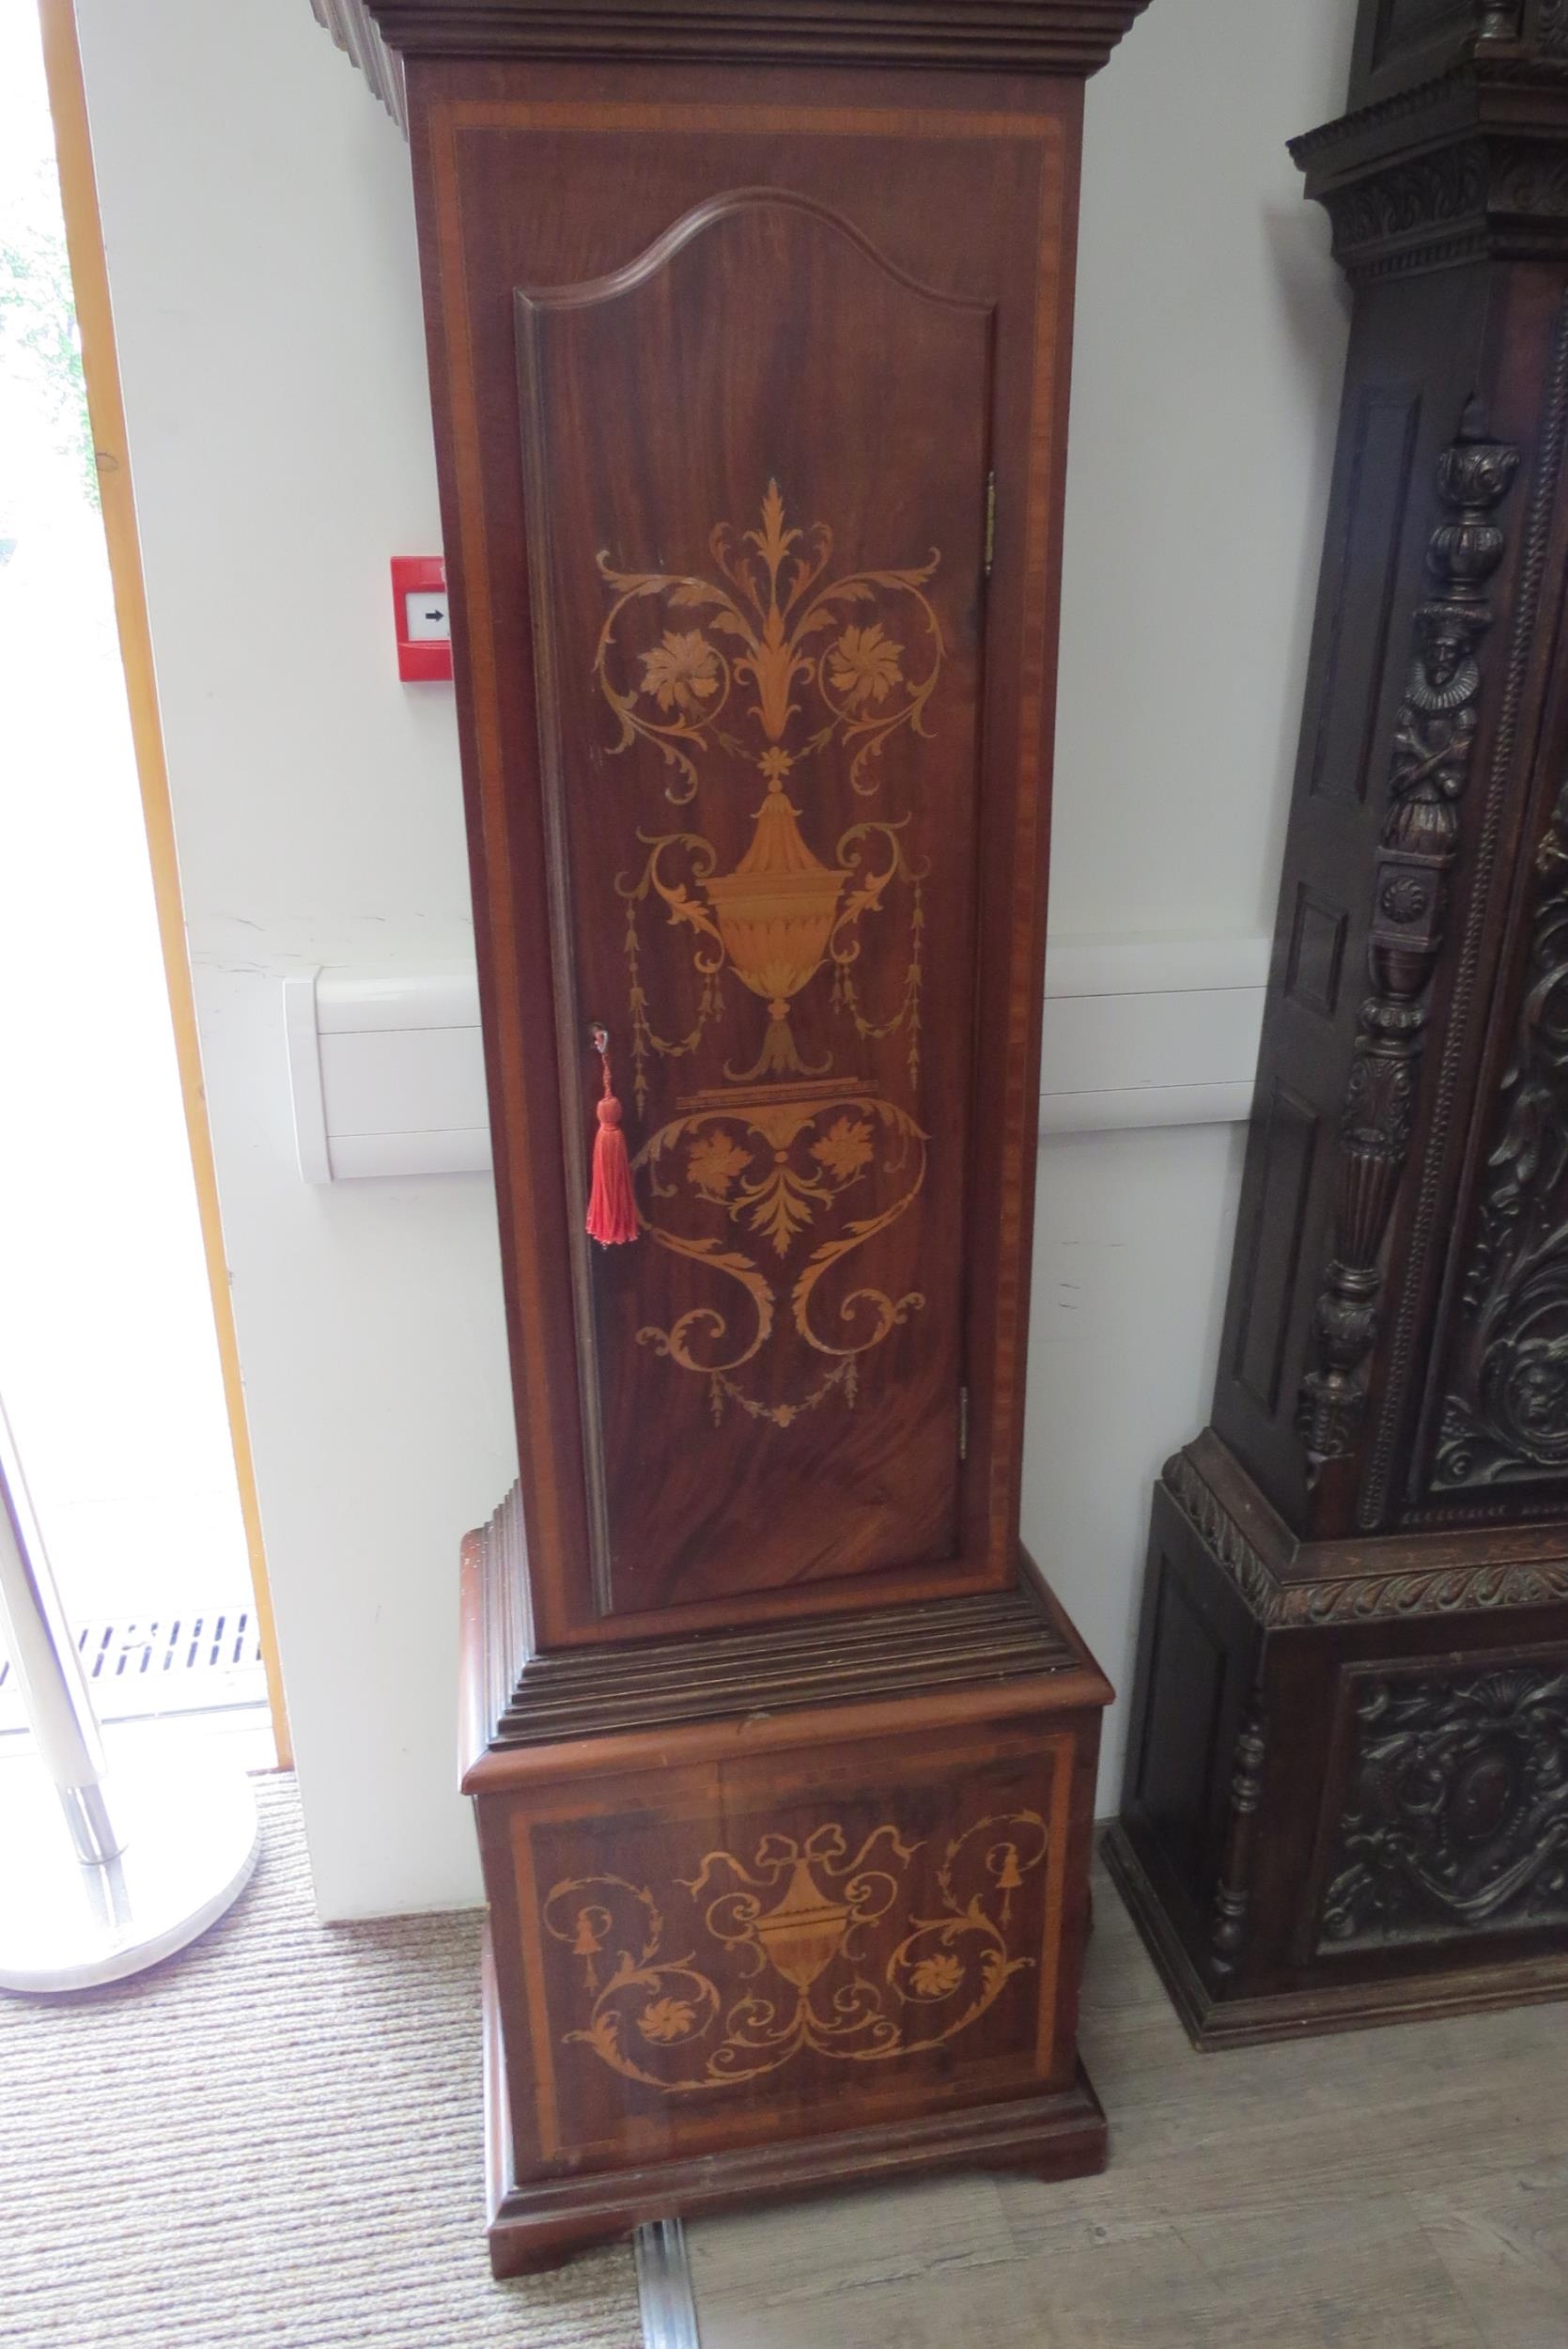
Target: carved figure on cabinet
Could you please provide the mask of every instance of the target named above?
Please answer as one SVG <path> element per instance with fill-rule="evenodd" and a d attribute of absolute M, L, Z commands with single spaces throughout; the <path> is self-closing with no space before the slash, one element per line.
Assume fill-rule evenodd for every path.
<path fill-rule="evenodd" d="M 1416 650 L 1396 721 L 1389 785 L 1394 809 L 1389 827 L 1389 845 L 1450 847 L 1458 826 L 1449 806 L 1465 788 L 1477 724 L 1476 702 L 1482 678 L 1474 649 L 1490 618 L 1484 611 L 1441 602 L 1421 605 L 1415 614 Z"/>

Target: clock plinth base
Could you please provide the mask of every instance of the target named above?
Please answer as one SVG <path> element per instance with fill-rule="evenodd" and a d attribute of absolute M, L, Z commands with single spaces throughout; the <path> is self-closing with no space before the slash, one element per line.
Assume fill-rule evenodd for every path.
<path fill-rule="evenodd" d="M 1114 1822 L 1102 1836 L 1101 1854 L 1194 2047 L 1202 2052 L 1300 2039 L 1309 2035 L 1413 2021 L 1430 2021 L 1568 1997 L 1568 1951 L 1529 1961 L 1444 1968 L 1436 1973 L 1318 1986 L 1255 1997 L 1218 1995 L 1204 1979 L 1172 1921 L 1167 1894 L 1158 1889 L 1164 1873 L 1152 1854 L 1147 1869 L 1140 1847 L 1122 1822 Z"/>
<path fill-rule="evenodd" d="M 1105 1839 L 1105 1858 L 1195 2046 L 1209 2048 L 1568 1997 L 1568 1525 L 1468 1526 L 1342 1541 L 1298 1542 L 1212 1432 L 1172 1459 L 1156 1492 L 1123 1815 Z"/>
<path fill-rule="evenodd" d="M 506 1654 L 518 1540 L 515 1498 L 464 1550 L 469 1764 L 490 1917 L 486 1999 L 491 2252 L 498 2274 L 520 2273 L 655 2219 L 971 2164 L 1067 2177 L 1104 2166 L 1106 2121 L 1079 2064 L 1076 2045 L 1099 1734 L 1110 1688 L 1025 1561 L 1016 1588 L 903 1609 L 518 1662 Z"/>
<path fill-rule="evenodd" d="M 674 2217 L 693 2218 L 764 2201 L 802 2198 L 826 2191 L 862 2191 L 900 2179 L 967 2169 L 1005 2170 L 1051 2182 L 1097 2173 L 1105 2168 L 1109 2138 L 1104 2111 L 1081 2063 L 1069 2088 L 1049 2093 L 926 2116 L 890 2129 L 854 2129 L 736 2152 L 722 2165 L 701 2157 L 520 2186 L 515 2180 L 499 2009 L 491 1967 L 487 1961 L 485 1989 L 485 2079 L 489 2235 L 492 2273 L 503 2279 L 555 2268 L 594 2245 L 626 2237 L 644 2223 Z"/>

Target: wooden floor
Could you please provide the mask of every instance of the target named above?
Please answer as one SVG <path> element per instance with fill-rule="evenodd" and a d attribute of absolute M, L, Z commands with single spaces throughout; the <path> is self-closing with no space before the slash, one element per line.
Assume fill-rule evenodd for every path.
<path fill-rule="evenodd" d="M 1111 2164 L 1103 2177 L 1063 2186 L 972 2177 L 698 2223 L 688 2231 L 704 2349 L 1568 2349 L 1568 2005 L 1203 2056 L 1191 2051 L 1113 1890 L 1101 1875 L 1085 1995 L 1082 2050 L 1111 2122 Z"/>

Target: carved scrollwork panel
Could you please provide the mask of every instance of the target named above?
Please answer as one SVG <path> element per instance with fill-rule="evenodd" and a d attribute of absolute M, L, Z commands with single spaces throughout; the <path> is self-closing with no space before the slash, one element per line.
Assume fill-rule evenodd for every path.
<path fill-rule="evenodd" d="M 1511 1930 L 1568 1921 L 1568 1656 L 1491 1669 L 1357 1675 L 1349 1761 L 1320 1924 L 1319 1952 Z"/>
<path fill-rule="evenodd" d="M 1459 232 L 1476 232 L 1483 222 L 1487 174 L 1486 148 L 1481 140 L 1466 140 L 1415 159 L 1406 159 L 1325 194 L 1336 257 L 1349 269 L 1363 267 L 1371 257 L 1396 263 L 1405 256 L 1429 260 L 1436 241 Z"/>
<path fill-rule="evenodd" d="M 1537 900 L 1514 1049 L 1495 1111 L 1498 1136 L 1488 1156 L 1465 1275 L 1460 1377 L 1446 1397 L 1433 1481 L 1443 1491 L 1568 1476 L 1568 809 L 1567 785 L 1535 856 Z"/>

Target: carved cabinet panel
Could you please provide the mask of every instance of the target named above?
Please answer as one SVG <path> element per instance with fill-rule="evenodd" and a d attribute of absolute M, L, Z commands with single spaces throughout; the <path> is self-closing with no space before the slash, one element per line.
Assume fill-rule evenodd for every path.
<path fill-rule="evenodd" d="M 602 1604 L 612 1611 L 952 1557 L 957 1543 L 964 1236 L 974 1006 L 979 724 L 990 401 L 991 306 L 918 287 L 827 207 L 770 191 L 699 206 L 622 272 L 517 298 L 544 777 L 556 861 L 554 957 L 570 1193 L 584 1195 L 591 1020 L 611 1035 L 642 1232 L 633 1245 L 601 1249 L 573 1235 L 583 1307 L 579 1324 Z"/>
<path fill-rule="evenodd" d="M 1438 1671 L 1360 1667 L 1341 1681 L 1347 1752 L 1319 1931 L 1319 1952 L 1495 1933 L 1568 1921 L 1568 1652 L 1546 1657 L 1502 1657 Z"/>
<path fill-rule="evenodd" d="M 1503 1486 L 1556 1486 L 1559 1503 L 1568 1473 L 1568 806 L 1561 801 L 1535 852 L 1528 949 L 1510 1053 L 1485 1128 L 1488 1148 L 1462 1252 L 1463 1275 L 1450 1348 L 1432 1486 L 1438 1494 L 1458 1494 Z"/>

